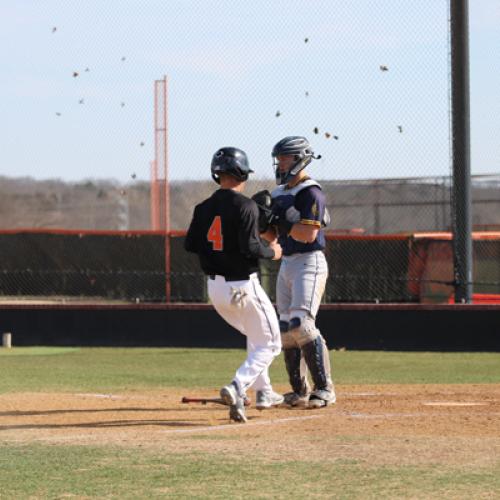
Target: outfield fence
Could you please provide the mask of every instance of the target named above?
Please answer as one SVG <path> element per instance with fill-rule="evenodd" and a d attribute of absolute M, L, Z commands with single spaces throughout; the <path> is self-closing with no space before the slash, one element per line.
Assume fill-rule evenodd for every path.
<path fill-rule="evenodd" d="M 206 280 L 195 255 L 185 252 L 183 247 L 185 231 L 172 231 L 168 237 L 162 232 L 31 231 L 14 230 L 0 232 L 0 248 L 1 274 L 0 301 L 35 300 L 62 302 L 78 301 L 142 303 L 147 302 L 172 303 L 207 303 Z M 454 291 L 451 233 L 429 233 L 366 235 L 328 233 L 325 253 L 330 271 L 324 298 L 324 303 L 361 302 L 388 303 L 449 303 Z M 500 294 L 500 232 L 475 232 L 474 237 L 474 270 L 475 292 L 485 294 Z M 260 261 L 260 275 L 262 284 L 271 298 L 275 301 L 275 286 L 279 263 L 275 261 Z"/>

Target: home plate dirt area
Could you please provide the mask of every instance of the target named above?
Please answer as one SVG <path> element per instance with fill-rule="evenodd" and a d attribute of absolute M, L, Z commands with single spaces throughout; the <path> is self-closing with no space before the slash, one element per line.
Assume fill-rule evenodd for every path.
<path fill-rule="evenodd" d="M 255 456 L 277 460 L 285 453 L 293 452 L 297 459 L 320 460 L 355 459 L 378 463 L 440 463 L 485 465 L 495 463 L 500 455 L 500 384 L 460 385 L 344 385 L 336 387 L 337 403 L 326 408 L 312 410 L 280 408 L 258 412 L 252 404 L 247 410 L 248 421 L 245 425 L 229 422 L 227 408 L 218 404 L 181 403 L 182 397 L 218 397 L 218 388 L 199 389 L 117 393 L 9 393 L 0 395 L 0 443 L 31 443 L 158 447 L 177 453 L 199 451 L 241 454 L 250 452 Z M 287 387 L 275 386 L 276 390 L 286 391 Z"/>

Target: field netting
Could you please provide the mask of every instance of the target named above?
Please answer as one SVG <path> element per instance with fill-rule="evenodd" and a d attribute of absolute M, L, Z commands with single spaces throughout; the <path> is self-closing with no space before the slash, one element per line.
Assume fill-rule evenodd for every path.
<path fill-rule="evenodd" d="M 450 2 L 442 0 L 347 2 L 318 1 L 229 3 L 188 0 L 179 7 L 176 2 L 129 3 L 119 9 L 110 2 L 65 2 L 61 5 L 12 7 L 2 18 L 7 50 L 20 77 L 11 85 L 3 114 L 8 127 L 0 140 L 4 163 L 0 179 L 0 296 L 5 299 L 32 298 L 177 302 L 207 301 L 203 275 L 195 258 L 182 250 L 182 239 L 195 205 L 217 189 L 210 177 L 211 156 L 221 146 L 235 146 L 247 151 L 254 172 L 245 194 L 275 187 L 271 150 L 276 142 L 286 135 L 305 135 L 321 158 L 310 165 L 308 173 L 322 184 L 332 219 L 326 251 L 330 270 L 325 302 L 447 302 L 454 291 L 453 254 L 450 237 L 461 210 L 452 211 Z M 496 1 L 470 2 L 471 175 L 474 293 L 500 294 L 498 234 L 500 230 L 500 74 L 498 59 L 500 11 Z M 262 262 L 261 279 L 273 299 L 277 264 Z M 22 20 L 24 29 L 14 29 L 10 19 Z M 46 25 L 43 31 L 32 19 Z"/>

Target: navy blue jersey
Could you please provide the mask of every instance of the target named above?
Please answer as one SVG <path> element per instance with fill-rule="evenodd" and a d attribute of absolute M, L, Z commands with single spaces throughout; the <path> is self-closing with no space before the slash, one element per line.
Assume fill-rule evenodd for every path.
<path fill-rule="evenodd" d="M 304 253 L 317 250 L 321 250 L 325 248 L 325 238 L 322 226 L 325 220 L 326 202 L 325 196 L 318 182 L 307 179 L 290 189 L 283 185 L 277 187 L 271 194 L 273 200 L 272 211 L 281 218 L 285 218 L 289 221 L 295 223 L 309 224 L 319 228 L 318 234 L 314 242 L 310 243 L 304 243 L 296 241 L 290 236 L 279 236 L 279 242 L 283 250 L 283 255 L 291 255 L 297 253 Z"/>

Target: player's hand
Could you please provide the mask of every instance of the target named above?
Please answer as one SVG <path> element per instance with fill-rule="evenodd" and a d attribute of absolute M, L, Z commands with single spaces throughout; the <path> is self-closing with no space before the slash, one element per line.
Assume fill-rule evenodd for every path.
<path fill-rule="evenodd" d="M 280 244 L 279 244 L 276 239 L 275 241 L 271 242 L 269 246 L 273 250 L 275 254 L 272 260 L 280 260 L 282 256 L 282 248 Z"/>

